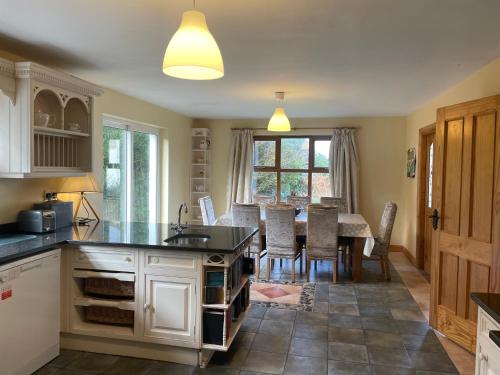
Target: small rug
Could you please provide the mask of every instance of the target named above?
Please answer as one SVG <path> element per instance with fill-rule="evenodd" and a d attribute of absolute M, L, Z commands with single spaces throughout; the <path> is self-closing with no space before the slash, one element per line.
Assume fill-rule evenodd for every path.
<path fill-rule="evenodd" d="M 253 305 L 257 305 L 276 308 L 297 310 L 302 311 L 312 311 L 314 301 L 315 283 L 293 283 L 285 281 L 280 281 L 272 280 L 270 281 L 252 281 L 250 292 L 250 300 Z"/>

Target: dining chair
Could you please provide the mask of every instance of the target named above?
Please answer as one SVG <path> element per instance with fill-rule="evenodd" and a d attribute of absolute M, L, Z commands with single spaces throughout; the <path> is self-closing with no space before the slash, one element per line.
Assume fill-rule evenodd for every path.
<path fill-rule="evenodd" d="M 296 241 L 295 212 L 295 206 L 287 204 L 274 204 L 266 206 L 266 247 L 268 259 L 267 260 L 267 280 L 271 279 L 270 278 L 271 260 L 287 258 L 292 260 L 292 282 L 295 282 L 295 261 L 300 258 L 300 272 L 302 275 L 302 252 Z"/>
<path fill-rule="evenodd" d="M 259 195 L 257 194 L 252 196 L 252 203 L 257 204 L 259 204 L 262 208 L 269 204 L 274 204 L 276 199 L 275 198 L 274 196 L 263 195 Z"/>
<path fill-rule="evenodd" d="M 306 248 L 306 270 L 307 280 L 309 283 L 310 277 L 310 268 L 311 260 L 331 260 L 333 263 L 333 282 L 336 283 L 338 279 L 338 207 L 314 204 L 308 207 L 307 233 Z"/>
<path fill-rule="evenodd" d="M 210 196 L 206 196 L 199 199 L 199 203 L 201 210 L 202 215 L 203 225 L 215 225 L 217 220 L 215 214 L 212 201 Z"/>
<path fill-rule="evenodd" d="M 261 227 L 260 210 L 260 206 L 257 204 L 240 204 L 234 203 L 232 206 L 232 222 L 233 226 L 260 228 Z M 267 253 L 263 247 L 263 242 L 260 230 L 253 238 L 250 244 L 249 249 L 250 254 L 256 258 L 256 279 L 259 280 L 260 270 L 260 259 Z"/>
<path fill-rule="evenodd" d="M 350 249 L 351 239 L 343 237 L 339 237 L 338 240 L 339 250 L 341 253 L 344 272 L 349 269 L 350 259 Z M 347 213 L 347 204 L 345 198 L 341 197 L 320 197 L 320 205 L 336 206 L 338 209 L 338 213 Z"/>
<path fill-rule="evenodd" d="M 309 204 L 311 204 L 311 198 L 308 196 L 288 196 L 287 199 L 287 203 L 292 205 L 296 208 L 302 209 L 306 209 Z"/>
<path fill-rule="evenodd" d="M 320 204 L 323 205 L 335 206 L 338 207 L 338 213 L 347 213 L 347 204 L 345 198 L 341 197 L 320 197 Z"/>
<path fill-rule="evenodd" d="M 391 280 L 390 270 L 388 256 L 393 226 L 396 218 L 397 206 L 395 202 L 387 202 L 385 205 L 378 231 L 378 232 L 375 238 L 375 243 L 370 256 L 366 259 L 378 259 L 380 262 L 381 268 L 386 280 L 389 281 Z"/>

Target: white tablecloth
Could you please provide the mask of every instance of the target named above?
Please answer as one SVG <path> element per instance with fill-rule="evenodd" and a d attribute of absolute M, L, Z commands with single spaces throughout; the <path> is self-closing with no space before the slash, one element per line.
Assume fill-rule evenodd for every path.
<path fill-rule="evenodd" d="M 365 238 L 365 245 L 362 253 L 366 256 L 370 256 L 374 246 L 375 242 L 370 226 L 361 214 L 347 214 L 341 213 L 338 215 L 339 231 L 338 235 L 342 237 L 358 237 Z M 305 236 L 307 233 L 307 212 L 301 212 L 296 218 L 296 234 Z M 217 219 L 217 225 L 232 226 L 232 213 L 227 213 Z M 265 211 L 261 209 L 261 234 L 265 236 Z"/>

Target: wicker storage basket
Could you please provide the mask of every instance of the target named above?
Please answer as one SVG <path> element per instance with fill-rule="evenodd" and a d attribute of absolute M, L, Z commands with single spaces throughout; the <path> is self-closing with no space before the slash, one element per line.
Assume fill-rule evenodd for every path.
<path fill-rule="evenodd" d="M 134 325 L 134 311 L 122 310 L 114 307 L 92 306 L 84 306 L 85 317 L 87 321 L 106 324 L 125 325 Z"/>
<path fill-rule="evenodd" d="M 84 289 L 85 293 L 91 295 L 106 298 L 112 297 L 115 298 L 134 298 L 134 282 L 128 281 L 122 281 L 110 278 L 86 278 L 84 284 Z"/>

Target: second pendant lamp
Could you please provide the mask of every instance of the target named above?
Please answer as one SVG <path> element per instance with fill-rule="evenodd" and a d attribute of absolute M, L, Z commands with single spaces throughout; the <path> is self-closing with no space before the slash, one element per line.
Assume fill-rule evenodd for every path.
<path fill-rule="evenodd" d="M 284 101 L 284 97 L 285 93 L 283 92 L 276 92 L 275 95 L 276 99 L 281 103 L 275 110 L 272 116 L 269 121 L 267 129 L 268 131 L 277 132 L 286 132 L 291 131 L 291 126 L 288 118 L 286 115 L 282 102 Z"/>
<path fill-rule="evenodd" d="M 208 29 L 204 13 L 192 9 L 183 13 L 182 20 L 179 28 L 171 39 L 166 49 L 163 62 L 163 73 L 177 78 L 195 80 L 210 80 L 220 78 L 224 76 L 224 68 L 222 56 L 217 43 Z"/>

